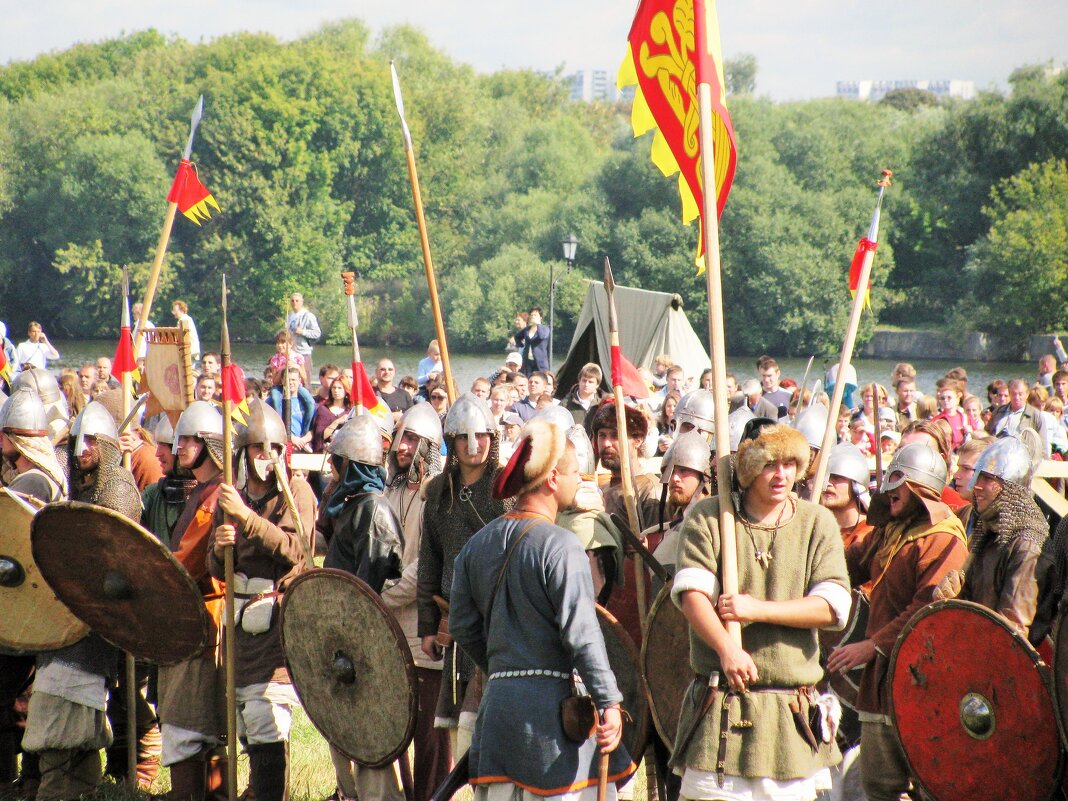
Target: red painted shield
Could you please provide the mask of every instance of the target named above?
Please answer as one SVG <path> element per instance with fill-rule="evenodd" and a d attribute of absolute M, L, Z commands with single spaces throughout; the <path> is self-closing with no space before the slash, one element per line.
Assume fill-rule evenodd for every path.
<path fill-rule="evenodd" d="M 1068 615 L 1061 615 L 1057 621 L 1053 633 L 1053 653 L 1052 660 L 1054 680 L 1054 691 L 1062 734 L 1068 745 Z"/>
<path fill-rule="evenodd" d="M 1049 672 L 1036 651 L 997 614 L 983 606 L 965 601 L 950 600 L 935 603 L 921 610 L 909 621 L 896 644 L 890 660 L 891 716 L 913 775 L 937 801 L 1042 801 L 1049 798 L 1059 783 L 1061 748 Z"/>

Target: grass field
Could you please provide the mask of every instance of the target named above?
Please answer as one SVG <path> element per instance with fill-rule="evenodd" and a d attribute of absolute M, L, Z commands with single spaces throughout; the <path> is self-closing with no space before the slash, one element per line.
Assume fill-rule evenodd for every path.
<path fill-rule="evenodd" d="M 310 722 L 301 708 L 295 709 L 291 740 L 290 801 L 322 801 L 335 791 L 334 772 L 326 742 Z M 143 801 L 145 794 L 130 794 L 124 785 L 106 779 L 94 797 L 98 801 Z M 151 789 L 151 796 L 164 795 L 170 788 L 169 770 L 163 769 Z M 630 784 L 633 785 L 633 799 L 646 799 L 646 783 L 643 766 Z M 248 756 L 241 753 L 238 762 L 238 775 L 239 789 L 243 790 L 248 784 Z M 468 786 L 454 796 L 454 801 L 471 801 L 473 793 Z M 17 794 L 0 790 L 0 801 L 13 801 L 18 798 Z"/>

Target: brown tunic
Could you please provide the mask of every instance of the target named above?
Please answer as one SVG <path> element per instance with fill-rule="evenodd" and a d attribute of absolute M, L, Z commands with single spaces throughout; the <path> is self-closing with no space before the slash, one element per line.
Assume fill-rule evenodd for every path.
<path fill-rule="evenodd" d="M 252 500 L 242 491 L 242 498 L 253 511 L 243 526 L 238 527 L 234 552 L 234 570 L 251 578 L 264 578 L 274 582 L 276 591 L 281 592 L 306 568 L 304 554 L 288 505 L 280 491 L 274 490 L 262 499 Z M 258 634 L 249 634 L 239 625 L 236 630 L 236 677 L 237 687 L 267 682 L 290 682 L 281 644 L 280 617 L 276 606 L 268 631 Z M 304 478 L 293 478 L 289 483 L 299 511 L 305 537 L 313 529 L 315 514 L 314 494 Z M 222 580 L 224 573 L 223 561 L 215 556 L 213 530 L 208 545 L 207 567 L 213 577 Z M 216 524 L 221 523 L 221 512 L 216 513 Z"/>
<path fill-rule="evenodd" d="M 871 580 L 870 608 L 866 636 L 874 642 L 876 653 L 865 669 L 858 691 L 857 710 L 878 714 L 887 714 L 889 686 L 886 680 L 891 652 L 898 635 L 915 612 L 932 601 L 935 589 L 949 571 L 961 569 L 967 554 L 963 528 L 959 520 L 943 504 L 939 504 L 944 519 L 931 523 L 925 508 L 920 515 L 906 521 L 892 520 L 876 529 L 863 540 L 855 542 L 846 552 L 851 582 L 855 587 Z"/>

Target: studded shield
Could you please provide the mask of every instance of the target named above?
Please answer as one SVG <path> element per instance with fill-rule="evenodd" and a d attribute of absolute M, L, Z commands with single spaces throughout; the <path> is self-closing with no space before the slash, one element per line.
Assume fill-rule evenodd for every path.
<path fill-rule="evenodd" d="M 360 765 L 381 768 L 406 752 L 414 734 L 418 698 L 414 665 L 406 637 L 377 594 L 364 582 L 343 570 L 318 569 L 304 573 L 292 582 L 285 594 L 281 609 L 281 632 L 287 666 L 308 717 L 329 743 Z"/>
<path fill-rule="evenodd" d="M 1007 799 L 1049 799 L 1060 780 L 1061 746 L 1048 668 L 1034 649 L 1000 615 L 980 605 L 965 601 L 939 601 L 919 611 L 906 625 L 890 657 L 891 716 L 912 773 L 936 801 L 1000 801 Z"/>
<path fill-rule="evenodd" d="M 693 677 L 689 662 L 689 628 L 685 617 L 672 601 L 670 595 L 672 585 L 668 584 L 662 589 L 651 606 L 647 620 L 647 630 L 641 654 L 641 663 L 648 687 L 652 719 L 661 738 L 668 743 L 674 743 L 685 694 Z"/>

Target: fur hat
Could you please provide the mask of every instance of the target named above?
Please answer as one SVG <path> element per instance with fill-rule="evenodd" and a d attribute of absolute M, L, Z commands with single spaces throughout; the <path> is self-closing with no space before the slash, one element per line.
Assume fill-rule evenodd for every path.
<path fill-rule="evenodd" d="M 498 499 L 504 499 L 525 494 L 542 484 L 563 456 L 567 445 L 566 430 L 543 418 L 533 418 L 524 427 L 517 449 L 508 463 L 496 476 L 493 487 L 493 496 Z"/>
<path fill-rule="evenodd" d="M 764 429 L 756 439 L 743 441 L 740 445 L 737 453 L 736 472 L 739 485 L 744 489 L 748 488 L 767 464 L 779 461 L 793 461 L 798 465 L 799 478 L 808 465 L 810 457 L 809 445 L 804 435 L 786 425 L 779 424 Z"/>
<path fill-rule="evenodd" d="M 615 402 L 613 398 L 608 398 L 600 404 L 595 413 L 591 427 L 591 440 L 595 443 L 598 430 L 602 428 L 617 430 L 617 422 Z M 648 434 L 649 424 L 647 419 L 640 410 L 633 406 L 624 404 L 627 431 L 630 438 L 644 440 Z"/>

